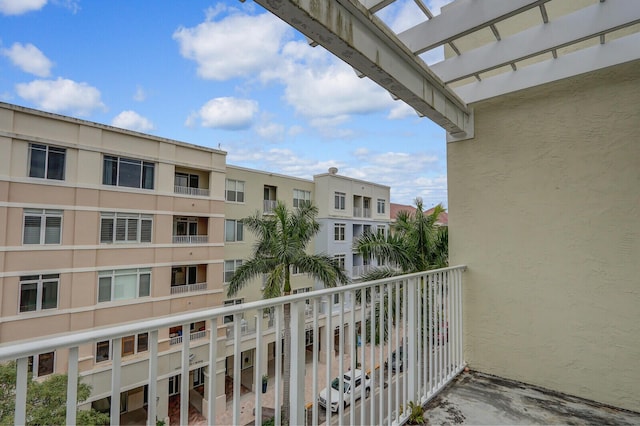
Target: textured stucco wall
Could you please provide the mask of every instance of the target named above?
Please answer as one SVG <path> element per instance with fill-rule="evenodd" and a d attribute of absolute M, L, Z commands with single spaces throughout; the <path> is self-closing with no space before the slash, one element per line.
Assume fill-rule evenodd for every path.
<path fill-rule="evenodd" d="M 475 139 L 448 145 L 450 264 L 468 264 L 465 280 L 465 357 L 471 367 L 481 371 L 542 386 L 640 412 L 640 61 L 508 95 L 475 105 Z"/>

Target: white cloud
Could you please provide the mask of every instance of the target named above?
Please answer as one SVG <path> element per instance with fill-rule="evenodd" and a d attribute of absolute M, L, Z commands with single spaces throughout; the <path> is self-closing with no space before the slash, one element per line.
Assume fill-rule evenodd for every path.
<path fill-rule="evenodd" d="M 146 118 L 140 115 L 136 112 L 131 110 L 126 110 L 117 115 L 112 121 L 112 125 L 118 127 L 140 132 L 148 132 L 154 129 L 154 126 L 152 122 Z"/>
<path fill-rule="evenodd" d="M 288 132 L 287 132 L 289 136 L 294 137 L 304 132 L 304 128 L 302 126 L 298 125 L 294 125 L 289 128 Z"/>
<path fill-rule="evenodd" d="M 18 15 L 33 11 L 39 10 L 45 6 L 48 0 L 0 0 L 0 13 L 7 15 Z"/>
<path fill-rule="evenodd" d="M 275 123 L 265 123 L 260 125 L 256 129 L 256 133 L 261 137 L 268 140 L 273 141 L 280 141 L 284 139 L 285 129 L 283 125 Z"/>
<path fill-rule="evenodd" d="M 38 108 L 53 112 L 65 112 L 83 116 L 88 115 L 95 109 L 106 109 L 101 100 L 101 95 L 99 90 L 83 82 L 79 83 L 68 79 L 59 78 L 56 80 L 35 80 L 29 83 L 21 83 L 16 85 L 16 90 L 19 96 L 35 104 Z"/>
<path fill-rule="evenodd" d="M 212 99 L 202 106 L 196 115 L 190 116 L 187 120 L 187 125 L 192 124 L 194 119 L 199 118 L 203 127 L 215 128 L 229 130 L 241 130 L 250 128 L 258 111 L 258 103 L 253 100 L 233 98 L 234 97 L 221 97 Z"/>
<path fill-rule="evenodd" d="M 266 13 L 252 16 L 233 13 L 218 21 L 212 21 L 222 11 L 218 9 L 209 9 L 206 21 L 192 28 L 179 27 L 172 36 L 179 44 L 181 55 L 196 62 L 198 75 L 202 78 L 216 80 L 225 80 L 237 77 L 245 77 L 257 74 L 263 69 L 274 65 L 278 58 L 281 43 L 287 34 L 291 34 L 290 27 L 270 13 Z"/>
<path fill-rule="evenodd" d="M 137 84 L 136 89 L 136 90 L 133 96 L 133 99 L 138 102 L 142 102 L 146 100 L 147 96 L 147 95 L 143 87 Z"/>
<path fill-rule="evenodd" d="M 418 117 L 418 116 L 414 109 L 403 101 L 397 101 L 393 108 L 390 111 L 387 118 L 392 120 L 397 119 L 402 119 L 410 117 Z"/>
<path fill-rule="evenodd" d="M 25 72 L 41 77 L 46 77 L 50 76 L 51 67 L 54 65 L 37 47 L 29 43 L 24 45 L 16 42 L 8 49 L 2 49 L 1 53 L 10 59 L 13 64 L 21 69 Z"/>

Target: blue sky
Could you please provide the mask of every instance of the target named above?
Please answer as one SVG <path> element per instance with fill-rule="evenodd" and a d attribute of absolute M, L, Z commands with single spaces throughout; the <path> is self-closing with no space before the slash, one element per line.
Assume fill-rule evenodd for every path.
<path fill-rule="evenodd" d="M 353 70 L 320 47 L 310 47 L 302 35 L 251 1 L 203 1 L 11 0 L 0 0 L 0 101 L 48 111 L 200 145 L 224 149 L 228 154 L 226 163 L 311 179 L 334 165 L 340 174 L 391 186 L 391 201 L 409 205 L 416 196 L 422 197 L 427 207 L 440 203 L 447 204 L 445 131 L 400 102 L 393 101 L 388 93 L 367 79 L 359 79 Z M 412 0 L 400 0 L 377 14 L 396 32 L 424 20 Z M 435 14 L 448 0 L 427 1 Z M 428 63 L 438 59 L 440 52 L 427 52 L 424 57 Z"/>

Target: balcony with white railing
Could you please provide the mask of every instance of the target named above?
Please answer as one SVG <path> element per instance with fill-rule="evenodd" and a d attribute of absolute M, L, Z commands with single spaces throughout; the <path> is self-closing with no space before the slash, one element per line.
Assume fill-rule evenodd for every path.
<path fill-rule="evenodd" d="M 203 244 L 208 243 L 208 235 L 173 235 L 173 244 Z"/>
<path fill-rule="evenodd" d="M 68 372 L 66 424 L 76 424 L 77 381 L 99 382 L 91 375 L 99 375 L 106 383 L 92 398 L 110 398 L 111 424 L 119 424 L 121 417 L 120 394 L 128 389 L 148 385 L 147 400 L 158 402 L 148 404 L 144 413 L 148 425 L 167 418 L 169 376 L 189 377 L 191 370 L 205 368 L 203 396 L 195 406 L 200 406 L 202 419 L 214 419 L 209 424 L 246 424 L 262 418 L 264 413 L 274 412 L 275 424 L 281 423 L 281 412 L 273 409 L 282 405 L 282 363 L 272 361 L 283 358 L 282 338 L 286 319 L 285 312 L 290 312 L 291 350 L 288 354 L 291 363 L 289 424 L 343 423 L 399 425 L 407 420 L 409 401 L 425 404 L 464 368 L 462 333 L 462 277 L 465 267 L 459 266 L 376 281 L 320 290 L 277 298 L 166 316 L 109 327 L 89 330 L 0 345 L 0 362 L 17 360 L 15 402 L 15 424 L 24 424 L 27 419 L 27 371 L 30 356 L 55 351 L 60 360 L 57 364 L 59 372 Z M 345 372 L 357 370 L 367 372 L 370 388 L 339 396 L 338 415 L 332 416 L 319 402 L 320 391 L 335 378 L 341 383 Z M 121 355 L 122 337 L 148 332 L 148 352 L 136 363 L 124 362 Z M 93 370 L 85 363 L 96 342 L 110 340 L 112 357 L 106 371 L 104 362 Z M 163 346 L 158 336 L 177 324 L 187 331 L 193 323 L 198 330 L 181 336 L 170 345 Z M 180 406 L 188 407 L 195 397 L 188 380 L 181 380 L 178 385 Z M 251 330 L 232 326 L 227 339 L 222 318 L 232 316 L 235 325 L 251 312 Z M 385 362 L 399 352 L 403 368 L 385 368 Z M 272 310 L 274 327 L 268 329 L 262 315 L 266 308 Z M 268 396 L 259 391 L 262 375 L 269 375 Z M 225 371 L 233 379 L 231 395 L 225 395 Z M 250 392 L 240 392 L 241 378 L 255 384 Z M 189 410 L 180 410 L 178 424 L 189 424 Z M 256 411 L 240 408 L 250 400 Z M 352 310 L 345 307 L 345 301 L 351 301 Z M 265 401 L 273 401 L 269 407 L 264 407 Z M 192 346 L 194 339 L 202 343 Z"/>
<path fill-rule="evenodd" d="M 277 200 L 263 200 L 263 214 L 273 214 L 275 208 L 277 204 Z"/>
<path fill-rule="evenodd" d="M 172 285 L 170 291 L 170 295 L 180 294 L 203 291 L 207 289 L 207 282 L 200 283 L 189 284 L 177 285 Z"/>
<path fill-rule="evenodd" d="M 189 187 L 187 186 L 174 185 L 174 193 L 184 195 L 204 197 L 208 197 L 210 193 L 209 189 Z"/>

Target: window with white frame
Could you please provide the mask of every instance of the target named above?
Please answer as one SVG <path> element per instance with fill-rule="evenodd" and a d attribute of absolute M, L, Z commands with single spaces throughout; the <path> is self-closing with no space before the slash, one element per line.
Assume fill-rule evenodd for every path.
<path fill-rule="evenodd" d="M 205 378 L 204 367 L 200 367 L 200 368 L 193 370 L 193 385 L 194 387 L 202 385 L 204 385 L 205 381 Z"/>
<path fill-rule="evenodd" d="M 199 175 L 195 174 L 184 173 L 176 172 L 174 178 L 174 185 L 180 187 L 199 188 Z"/>
<path fill-rule="evenodd" d="M 310 191 L 295 189 L 293 191 L 293 207 L 300 207 L 311 202 L 311 193 Z"/>
<path fill-rule="evenodd" d="M 242 220 L 236 220 L 226 219 L 225 222 L 225 242 L 236 242 L 243 241 L 243 224 Z"/>
<path fill-rule="evenodd" d="M 169 380 L 169 396 L 171 396 L 176 395 L 180 393 L 180 375 L 175 375 L 177 376 L 170 377 Z"/>
<path fill-rule="evenodd" d="M 126 213 L 120 213 L 102 212 L 101 217 L 100 243 L 140 243 L 151 242 L 152 236 L 153 217 L 149 215 Z"/>
<path fill-rule="evenodd" d="M 378 226 L 377 229 L 377 234 L 382 237 L 385 237 L 386 233 L 386 228 L 383 226 Z"/>
<path fill-rule="evenodd" d="M 244 202 L 245 182 L 237 180 L 227 179 L 226 182 L 226 201 L 236 202 L 240 203 Z"/>
<path fill-rule="evenodd" d="M 294 275 L 298 275 L 303 274 L 303 273 L 297 265 L 292 265 L 291 268 L 291 274 Z"/>
<path fill-rule="evenodd" d="M 335 256 L 334 254 L 334 259 L 337 263 L 340 268 L 344 270 L 345 266 L 345 261 L 346 255 L 344 254 L 336 254 Z"/>
<path fill-rule="evenodd" d="M 139 333 L 141 334 L 126 336 L 122 338 L 121 351 L 121 355 L 124 356 L 134 355 L 134 354 L 148 351 L 148 333 Z"/>
<path fill-rule="evenodd" d="M 224 269 L 224 281 L 225 283 L 229 283 L 234 275 L 237 268 L 241 266 L 243 261 L 240 259 L 236 259 L 234 260 L 225 260 Z"/>
<path fill-rule="evenodd" d="M 194 217 L 177 217 L 174 221 L 174 229 L 173 231 L 175 236 L 193 236 L 198 235 L 198 218 Z"/>
<path fill-rule="evenodd" d="M 293 289 L 293 294 L 295 294 L 306 293 L 311 292 L 312 288 L 310 287 L 307 287 L 303 288 Z M 305 299 L 305 302 L 307 305 L 310 304 L 310 299 Z"/>
<path fill-rule="evenodd" d="M 61 244 L 61 239 L 63 210 L 35 209 L 24 209 L 23 236 L 23 244 Z"/>
<path fill-rule="evenodd" d="M 154 176 L 155 164 L 151 162 L 128 158 L 105 155 L 103 165 L 103 184 L 108 185 L 146 189 L 154 189 Z"/>
<path fill-rule="evenodd" d="M 334 195 L 334 208 L 337 210 L 345 210 L 346 208 L 346 194 L 342 192 L 335 192 Z"/>
<path fill-rule="evenodd" d="M 96 363 L 107 361 L 110 359 L 111 349 L 111 340 L 104 340 L 96 343 L 95 360 Z"/>
<path fill-rule="evenodd" d="M 346 225 L 343 223 L 336 223 L 334 226 L 334 240 L 337 241 L 344 241 L 345 239 L 345 233 Z"/>
<path fill-rule="evenodd" d="M 172 267 L 171 276 L 171 286 L 176 286 L 194 284 L 197 282 L 197 266 L 180 266 L 176 267 Z"/>
<path fill-rule="evenodd" d="M 47 275 L 32 275 L 20 277 L 20 289 L 19 312 L 31 312 L 49 309 L 56 309 L 58 305 L 59 279 L 59 274 L 49 274 Z"/>
<path fill-rule="evenodd" d="M 384 214 L 385 212 L 385 208 L 386 200 L 382 199 L 377 199 L 377 213 L 380 214 Z"/>
<path fill-rule="evenodd" d="M 151 268 L 143 269 L 129 269 L 102 271 L 98 273 L 99 278 L 98 287 L 98 302 L 108 302 L 112 301 L 132 299 L 149 296 L 151 283 Z"/>
<path fill-rule="evenodd" d="M 224 301 L 224 306 L 231 306 L 238 305 L 243 303 L 243 299 L 239 298 L 241 299 L 236 299 L 228 300 Z M 224 324 L 231 323 L 232 323 L 234 319 L 234 315 L 230 315 L 226 315 L 223 320 Z"/>
<path fill-rule="evenodd" d="M 32 373 L 34 377 L 40 377 L 48 375 L 53 374 L 55 370 L 55 351 L 49 352 L 40 354 L 36 356 L 30 356 L 28 359 L 28 372 Z"/>
<path fill-rule="evenodd" d="M 44 179 L 65 180 L 65 169 L 66 149 L 57 147 L 32 143 L 29 146 L 30 150 L 29 171 L 29 177 L 44 178 Z"/>

